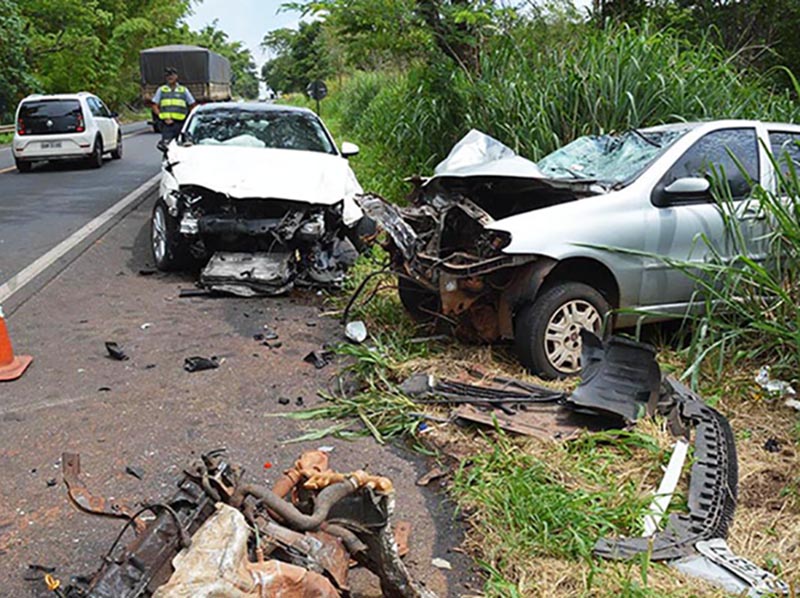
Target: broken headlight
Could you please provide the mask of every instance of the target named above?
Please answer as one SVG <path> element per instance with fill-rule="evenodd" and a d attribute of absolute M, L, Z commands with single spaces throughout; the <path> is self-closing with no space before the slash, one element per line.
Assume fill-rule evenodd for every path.
<path fill-rule="evenodd" d="M 307 242 L 313 242 L 318 240 L 325 234 L 325 227 L 324 216 L 320 211 L 311 215 L 298 229 L 295 238 L 300 241 Z"/>

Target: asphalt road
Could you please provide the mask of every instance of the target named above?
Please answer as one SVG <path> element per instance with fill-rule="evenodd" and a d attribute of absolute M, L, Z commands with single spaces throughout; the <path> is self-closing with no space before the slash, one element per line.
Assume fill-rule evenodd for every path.
<path fill-rule="evenodd" d="M 124 149 L 122 160 L 115 161 L 107 158 L 101 169 L 92 169 L 80 163 L 66 162 L 47 163 L 38 166 L 29 174 L 20 174 L 15 170 L 10 147 L 0 148 L 0 285 L 150 178 L 159 170 L 160 153 L 154 148 L 158 138 L 144 122 L 123 125 Z"/>

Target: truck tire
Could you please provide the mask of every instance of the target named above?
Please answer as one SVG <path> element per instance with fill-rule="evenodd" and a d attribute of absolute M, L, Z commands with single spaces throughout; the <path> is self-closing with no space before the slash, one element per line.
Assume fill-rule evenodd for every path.
<path fill-rule="evenodd" d="M 557 283 L 542 291 L 533 302 L 520 309 L 515 318 L 514 342 L 520 362 L 532 373 L 546 379 L 561 379 L 580 373 L 580 354 L 581 350 L 580 329 L 585 328 L 597 333 L 601 331 L 605 314 L 610 311 L 610 305 L 600 292 L 585 283 L 566 281 Z"/>

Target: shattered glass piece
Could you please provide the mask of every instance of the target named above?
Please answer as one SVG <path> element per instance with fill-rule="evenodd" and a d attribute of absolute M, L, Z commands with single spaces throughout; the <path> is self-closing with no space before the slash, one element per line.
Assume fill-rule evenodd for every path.
<path fill-rule="evenodd" d="M 363 343 L 367 339 L 368 335 L 367 329 L 365 323 L 360 320 L 352 321 L 347 324 L 345 328 L 345 335 L 347 339 L 354 343 L 359 344 Z"/>
<path fill-rule="evenodd" d="M 122 348 L 118 343 L 109 341 L 104 344 L 108 353 L 109 358 L 119 361 L 129 360 L 129 358 L 126 354 Z"/>

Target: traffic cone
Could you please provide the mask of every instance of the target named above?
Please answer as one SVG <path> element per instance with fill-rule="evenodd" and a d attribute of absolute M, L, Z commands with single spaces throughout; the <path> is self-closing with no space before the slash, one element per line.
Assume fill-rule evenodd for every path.
<path fill-rule="evenodd" d="M 32 361 L 32 357 L 21 355 L 15 357 L 6 326 L 1 306 L 0 308 L 0 382 L 11 381 L 20 378 Z"/>

